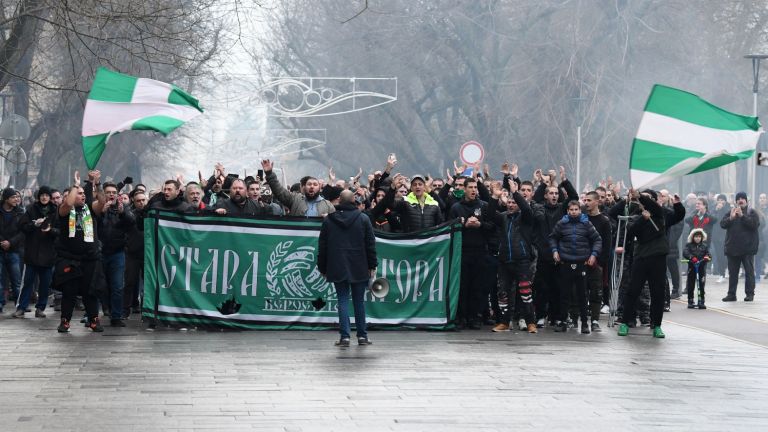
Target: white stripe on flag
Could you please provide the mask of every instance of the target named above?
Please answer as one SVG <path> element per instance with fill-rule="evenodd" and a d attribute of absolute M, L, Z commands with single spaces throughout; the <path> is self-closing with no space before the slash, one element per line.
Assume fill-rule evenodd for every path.
<path fill-rule="evenodd" d="M 305 323 L 338 323 L 338 317 L 310 316 L 290 315 L 292 316 L 280 315 L 254 314 L 239 314 L 223 315 L 217 311 L 205 310 L 190 308 L 184 308 L 160 305 L 157 311 L 169 313 L 203 316 L 222 319 L 224 320 L 233 319 L 247 321 L 260 321 L 283 322 L 300 324 Z M 375 318 L 367 317 L 365 322 L 377 324 L 402 324 L 443 325 L 447 323 L 445 318 L 420 318 L 416 317 L 404 318 Z M 350 317 L 352 323 L 354 323 L 354 317 Z"/>
<path fill-rule="evenodd" d="M 138 78 L 131 101 L 131 103 L 157 103 L 168 104 L 168 98 L 172 90 L 172 86 L 169 84 L 155 80 L 143 78 Z"/>
<path fill-rule="evenodd" d="M 707 153 L 716 152 L 721 154 L 724 150 L 730 153 L 737 153 L 755 149 L 760 133 L 749 129 L 735 131 L 716 129 L 698 125 L 650 112 L 644 112 L 636 138 L 686 150 Z"/>
<path fill-rule="evenodd" d="M 88 99 L 86 103 L 84 118 L 88 121 L 83 123 L 82 136 L 90 136 L 113 132 L 118 132 L 129 130 L 134 123 L 143 118 L 160 115 L 175 118 L 186 122 L 199 115 L 199 111 L 189 106 L 164 103 L 118 103 L 93 100 Z"/>

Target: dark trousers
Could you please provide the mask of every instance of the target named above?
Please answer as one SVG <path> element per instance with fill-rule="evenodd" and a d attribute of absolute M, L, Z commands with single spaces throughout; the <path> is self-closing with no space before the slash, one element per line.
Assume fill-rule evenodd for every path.
<path fill-rule="evenodd" d="M 696 282 L 698 277 L 699 288 L 698 299 L 704 304 L 706 276 L 706 262 L 699 262 L 698 269 L 693 265 L 689 263 L 688 267 L 686 285 L 688 302 L 692 303 L 694 299 L 694 292 L 696 288 Z"/>
<path fill-rule="evenodd" d="M 659 255 L 648 257 L 635 257 L 632 266 L 630 286 L 623 303 L 624 308 L 623 317 L 625 323 L 634 323 L 636 316 L 636 303 L 646 282 L 647 282 L 650 293 L 650 318 L 652 327 L 660 326 L 663 316 L 665 296 L 665 285 L 666 255 Z"/>
<path fill-rule="evenodd" d="M 745 292 L 747 296 L 753 296 L 755 291 L 755 279 L 754 256 L 750 255 L 733 256 L 727 255 L 728 265 L 729 282 L 728 293 L 729 296 L 735 296 L 739 277 L 739 269 L 743 266 L 745 274 Z"/>
<path fill-rule="evenodd" d="M 123 302 L 123 316 L 128 317 L 131 313 L 131 307 L 140 305 L 139 301 L 141 284 L 140 283 L 143 278 L 143 257 L 139 258 L 126 254 L 125 261 L 125 282 Z"/>
<path fill-rule="evenodd" d="M 87 317 L 91 319 L 98 317 L 98 299 L 93 288 L 93 281 L 97 263 L 96 261 L 80 261 L 80 268 L 83 275 L 63 283 L 60 287 L 63 295 L 61 309 L 61 318 L 71 320 L 76 301 L 76 296 L 81 296 L 86 309 Z"/>
<path fill-rule="evenodd" d="M 488 306 L 488 302 L 486 266 L 487 260 L 487 254 L 481 250 L 476 252 L 463 252 L 462 256 L 461 275 L 461 280 L 458 310 L 458 319 L 468 323 L 481 320 L 483 312 Z"/>
<path fill-rule="evenodd" d="M 511 311 L 516 308 L 525 320 L 527 324 L 531 324 L 535 323 L 533 304 L 533 288 L 530 275 L 531 263 L 526 259 L 499 265 L 502 289 L 498 292 L 499 303 L 509 305 L 505 308 L 500 308 L 503 318 L 501 322 L 506 323 L 510 323 Z"/>
<path fill-rule="evenodd" d="M 676 294 L 680 294 L 680 277 L 679 258 L 677 252 L 673 255 L 671 254 L 666 256 L 666 268 L 670 275 L 671 283 L 671 287 L 672 293 Z"/>
<path fill-rule="evenodd" d="M 550 321 L 558 320 L 559 312 L 559 300 L 558 269 L 554 261 L 540 260 L 537 263 L 536 275 L 534 279 L 535 293 L 534 301 L 536 318 L 539 319 L 549 316 Z"/>
<path fill-rule="evenodd" d="M 569 307 L 573 300 L 572 297 L 575 296 L 578 303 L 581 322 L 586 323 L 587 316 L 586 275 L 586 266 L 582 263 L 562 261 L 559 267 L 560 281 L 560 292 L 559 311 L 558 320 L 566 322 L 568 318 Z"/>
<path fill-rule="evenodd" d="M 596 264 L 592 267 L 586 267 L 587 287 L 589 294 L 589 306 L 590 316 L 592 320 L 599 320 L 602 303 L 603 285 L 603 278 L 604 274 L 603 269 L 600 265 Z"/>

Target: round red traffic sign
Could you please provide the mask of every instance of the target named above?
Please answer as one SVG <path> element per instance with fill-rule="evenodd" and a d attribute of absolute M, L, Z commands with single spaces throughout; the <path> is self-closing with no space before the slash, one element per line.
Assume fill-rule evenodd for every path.
<path fill-rule="evenodd" d="M 483 146 L 479 143 L 475 141 L 469 141 L 461 145 L 459 155 L 463 163 L 470 165 L 481 162 L 484 158 L 484 150 Z"/>

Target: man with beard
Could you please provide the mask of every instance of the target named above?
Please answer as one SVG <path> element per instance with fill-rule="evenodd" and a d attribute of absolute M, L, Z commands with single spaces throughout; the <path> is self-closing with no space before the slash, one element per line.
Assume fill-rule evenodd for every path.
<path fill-rule="evenodd" d="M 463 226 L 462 246 L 461 283 L 458 309 L 459 325 L 464 323 L 471 329 L 480 329 L 483 311 L 487 308 L 488 293 L 486 289 L 487 285 L 483 283 L 487 269 L 488 249 L 489 238 L 495 229 L 493 218 L 487 203 L 478 198 L 478 181 L 473 178 L 467 178 L 464 183 L 465 194 L 461 201 L 454 204 L 449 213 L 449 219 L 460 218 Z"/>
<path fill-rule="evenodd" d="M 46 186 L 41 186 L 37 193 L 37 201 L 29 207 L 20 222 L 21 229 L 25 234 L 24 261 L 25 265 L 24 282 L 14 317 L 23 318 L 34 290 L 37 283 L 39 293 L 35 311 L 35 318 L 46 318 L 44 311 L 47 305 L 48 291 L 51 284 L 56 255 L 54 247 L 54 243 L 58 230 L 52 226 L 56 219 L 56 205 L 51 202 L 51 189 Z"/>
<path fill-rule="evenodd" d="M 273 198 L 287 207 L 291 216 L 322 217 L 334 212 L 335 208 L 331 203 L 323 198 L 320 194 L 321 187 L 319 181 L 315 178 L 311 177 L 307 179 L 302 193 L 298 192 L 291 192 L 281 185 L 273 171 L 273 163 L 269 160 L 261 160 L 262 168 L 268 184 L 273 193 Z"/>
<path fill-rule="evenodd" d="M 238 178 L 233 180 L 230 189 L 229 199 L 218 200 L 213 211 L 217 214 L 231 216 L 261 216 L 271 214 L 271 208 L 264 205 L 261 202 L 250 199 L 246 196 L 246 188 L 244 180 Z"/>
<path fill-rule="evenodd" d="M 726 230 L 725 247 L 725 254 L 727 258 L 729 279 L 727 296 L 721 300 L 725 302 L 736 301 L 736 294 L 739 272 L 742 267 L 745 273 L 745 290 L 746 296 L 743 300 L 748 302 L 753 301 L 755 288 L 755 280 L 754 257 L 758 250 L 759 242 L 758 232 L 760 220 L 757 212 L 753 209 L 748 207 L 748 201 L 746 193 L 740 192 L 736 194 L 736 206 L 720 222 L 721 227 Z"/>
<path fill-rule="evenodd" d="M 86 202 L 86 193 L 80 185 L 80 177 L 76 171 L 74 178 L 75 182 L 58 210 L 58 226 L 61 231 L 56 241 L 57 260 L 54 279 L 61 288 L 63 295 L 61 309 L 61 320 L 57 330 L 61 333 L 68 333 L 77 295 L 81 296 L 85 305 L 89 328 L 94 332 L 103 332 L 98 315 L 98 302 L 95 292 L 95 273 L 101 257 L 98 234 L 98 226 L 93 216 L 100 216 L 106 203 L 106 196 L 99 190 L 101 173 L 95 169 L 89 173 L 90 184 L 85 185 L 90 188 L 94 186 L 97 191 L 97 200 L 93 202 L 92 209 Z"/>
<path fill-rule="evenodd" d="M 185 186 L 184 196 L 186 200 L 190 206 L 190 211 L 201 211 L 206 209 L 206 204 L 202 201 L 203 195 L 202 189 L 198 183 L 194 182 L 190 182 Z"/>
<path fill-rule="evenodd" d="M 166 180 L 159 200 L 153 197 L 151 206 L 149 208 L 167 211 L 184 212 L 188 212 L 191 208 L 190 204 L 183 200 L 183 198 L 180 194 L 180 189 L 181 185 L 179 181 L 175 180 Z"/>

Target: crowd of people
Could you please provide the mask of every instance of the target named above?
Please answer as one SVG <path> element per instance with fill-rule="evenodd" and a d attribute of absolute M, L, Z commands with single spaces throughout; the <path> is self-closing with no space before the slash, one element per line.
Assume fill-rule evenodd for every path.
<path fill-rule="evenodd" d="M 362 170 L 348 180 L 338 179 L 330 168 L 327 179 L 306 176 L 294 185 L 281 184 L 270 160 L 263 160 L 258 175 L 241 178 L 217 163 L 210 178 L 185 183 L 179 178 L 166 180 L 160 190 L 152 190 L 128 177 L 121 182 L 103 181 L 100 171 L 90 171 L 84 182 L 76 172 L 71 185 L 57 189 L 41 185 L 32 202 L 21 205 L 21 194 L 10 186 L 2 191 L 0 227 L 0 285 L 0 313 L 7 302 L 16 302 L 13 317 L 24 318 L 34 302 L 34 317 L 45 318 L 51 289 L 54 293 L 53 308 L 61 313 L 59 332 L 69 331 L 75 308 L 85 310 L 84 324 L 95 332 L 104 331 L 99 317 L 108 317 L 110 326 L 123 327 L 130 316 L 141 311 L 144 242 L 143 221 L 150 209 L 240 217 L 298 216 L 323 218 L 334 212 L 342 196 L 370 219 L 374 231 L 408 233 L 450 222 L 462 224 L 461 285 L 456 328 L 477 330 L 488 324 L 494 332 L 509 331 L 513 325 L 532 334 L 547 326 L 560 333 L 580 326 L 581 333 L 600 331 L 599 314 L 609 312 L 611 266 L 623 266 L 616 313 L 620 336 L 639 324 L 650 326 L 655 337 L 664 338 L 661 321 L 672 300 L 687 294 L 689 309 L 705 309 L 705 288 L 707 271 L 729 282 L 728 295 L 721 301 L 735 301 L 740 270 L 745 274 L 745 301 L 753 301 L 756 281 L 763 276 L 766 258 L 765 240 L 768 197 L 761 193 L 758 207 L 750 207 L 747 195 L 740 191 L 731 202 L 725 194 L 692 193 L 682 198 L 666 190 L 635 190 L 609 178 L 580 194 L 566 176 L 565 170 L 536 170 L 529 179 L 522 179 L 515 164 L 503 163 L 498 173 L 491 173 L 489 167 L 457 165 L 442 178 L 417 174 L 405 176 L 395 172 L 397 159 L 390 155 L 383 170 L 362 177 Z M 681 274 L 688 275 L 682 287 Z"/>

